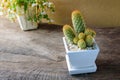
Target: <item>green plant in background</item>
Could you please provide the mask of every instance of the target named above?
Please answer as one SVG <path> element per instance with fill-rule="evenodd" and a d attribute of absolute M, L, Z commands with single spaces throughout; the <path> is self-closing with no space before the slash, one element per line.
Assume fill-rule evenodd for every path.
<path fill-rule="evenodd" d="M 51 20 L 48 15 L 49 12 L 53 12 L 55 11 L 54 7 L 55 8 L 54 4 L 48 0 L 0 0 L 0 12 L 4 13 L 3 14 L 3 15 L 7 15 L 7 17 L 8 17 L 12 20 L 14 21 L 16 19 L 16 15 L 26 15 L 28 20 L 30 21 L 39 23 L 40 22 L 44 19 L 50 21 L 51 21 Z"/>
<path fill-rule="evenodd" d="M 86 27 L 83 17 L 79 11 L 77 10 L 76 10 L 72 12 L 72 17 L 73 29 L 71 26 L 65 25 L 63 27 L 63 32 L 65 36 L 65 37 L 67 40 L 68 41 L 69 41 L 74 44 L 76 45 L 81 49 L 86 49 L 88 47 L 92 47 L 94 43 L 94 38 L 96 34 L 96 32 L 95 31 L 91 29 Z"/>

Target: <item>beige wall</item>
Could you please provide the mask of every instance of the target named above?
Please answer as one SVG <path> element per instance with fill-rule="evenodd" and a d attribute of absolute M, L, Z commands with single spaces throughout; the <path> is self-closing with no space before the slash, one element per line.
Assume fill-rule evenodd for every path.
<path fill-rule="evenodd" d="M 116 27 L 120 26 L 120 0 L 49 0 L 54 2 L 56 7 L 56 11 L 52 17 L 55 21 L 56 24 L 71 24 L 71 12 L 76 9 L 80 10 L 84 16 L 85 19 L 88 26 L 99 27 L 112 27 L 112 26 Z"/>

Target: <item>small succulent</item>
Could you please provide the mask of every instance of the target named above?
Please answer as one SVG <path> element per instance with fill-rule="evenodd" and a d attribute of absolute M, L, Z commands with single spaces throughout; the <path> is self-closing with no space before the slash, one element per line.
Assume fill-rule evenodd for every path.
<path fill-rule="evenodd" d="M 88 47 L 92 47 L 94 43 L 94 37 L 96 36 L 96 32 L 95 31 L 91 29 L 86 27 L 83 17 L 79 11 L 77 10 L 76 10 L 72 12 L 72 17 L 73 29 L 72 27 L 68 25 L 64 25 L 63 28 L 63 32 L 65 36 L 65 37 L 67 40 L 68 41 L 73 44 L 77 45 L 80 49 L 86 49 Z"/>
<path fill-rule="evenodd" d="M 96 32 L 93 30 L 89 28 L 86 28 L 84 33 L 87 35 L 90 35 L 94 37 L 96 36 Z"/>
<path fill-rule="evenodd" d="M 87 47 L 88 46 L 89 47 L 93 46 L 93 37 L 91 35 L 87 35 L 85 39 Z"/>
<path fill-rule="evenodd" d="M 73 43 L 73 38 L 74 40 L 75 35 L 74 31 L 70 25 L 64 25 L 63 28 L 63 32 L 65 36 L 65 37 L 69 43 Z"/>
<path fill-rule="evenodd" d="M 76 44 L 77 44 L 79 39 L 80 38 L 76 37 L 73 39 L 73 43 Z"/>
<path fill-rule="evenodd" d="M 81 39 L 85 39 L 85 35 L 82 31 L 80 34 L 79 32 L 78 38 Z"/>
<path fill-rule="evenodd" d="M 77 44 L 80 49 L 85 49 L 86 48 L 86 44 L 84 40 L 85 39 L 81 39 L 77 42 L 79 43 Z"/>

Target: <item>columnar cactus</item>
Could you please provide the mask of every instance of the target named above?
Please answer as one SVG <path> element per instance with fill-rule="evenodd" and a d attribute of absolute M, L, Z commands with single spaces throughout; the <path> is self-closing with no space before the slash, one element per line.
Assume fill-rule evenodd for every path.
<path fill-rule="evenodd" d="M 93 37 L 91 35 L 87 35 L 85 39 L 87 47 L 88 46 L 89 47 L 93 46 Z"/>
<path fill-rule="evenodd" d="M 72 12 L 72 21 L 74 29 L 77 35 L 81 32 L 84 32 L 86 26 L 82 16 L 81 17 L 81 13 L 77 10 L 76 10 Z"/>
<path fill-rule="evenodd" d="M 69 43 L 73 43 L 73 38 L 74 40 L 75 35 L 74 31 L 70 25 L 64 25 L 63 28 L 63 32 L 65 36 L 65 37 Z"/>

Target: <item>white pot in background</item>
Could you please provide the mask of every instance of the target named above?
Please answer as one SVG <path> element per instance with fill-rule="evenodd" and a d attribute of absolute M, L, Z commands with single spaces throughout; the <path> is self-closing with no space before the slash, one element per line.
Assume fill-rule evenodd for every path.
<path fill-rule="evenodd" d="M 38 24 L 34 22 L 28 21 L 26 17 L 24 15 L 20 16 L 17 15 L 17 18 L 21 29 L 24 30 L 28 30 L 37 29 L 38 28 Z"/>
<path fill-rule="evenodd" d="M 63 42 L 65 47 L 66 53 L 66 59 L 68 67 L 69 73 L 72 74 L 87 73 L 91 72 L 95 72 L 97 68 L 95 62 L 95 61 L 97 57 L 99 52 L 99 48 L 96 42 L 95 43 L 95 49 L 91 50 L 84 50 L 70 51 L 68 48 L 67 42 L 66 41 L 64 36 L 63 38 Z"/>

